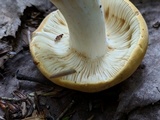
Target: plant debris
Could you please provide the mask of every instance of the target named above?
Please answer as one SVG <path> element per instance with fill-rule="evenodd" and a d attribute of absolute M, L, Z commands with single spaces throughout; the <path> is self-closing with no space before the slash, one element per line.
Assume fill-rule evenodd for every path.
<path fill-rule="evenodd" d="M 57 118 L 56 120 L 60 120 L 66 113 L 73 105 L 75 103 L 73 99 L 71 102 L 63 111 Z"/>
<path fill-rule="evenodd" d="M 54 120 L 57 118 L 61 117 L 61 120 L 78 120 L 83 119 L 87 120 L 97 119 L 106 120 L 110 120 L 114 119 L 114 115 L 117 120 L 125 120 L 122 118 L 135 119 L 158 119 L 160 115 L 159 110 L 160 106 L 159 102 L 160 96 L 160 84 L 159 79 L 160 75 L 159 73 L 160 69 L 159 64 L 159 39 L 159 2 L 155 3 L 156 2 L 147 3 L 143 0 L 143 3 L 138 5 L 147 22 L 149 28 L 150 38 L 150 44 L 148 47 L 147 53 L 144 60 L 141 65 L 135 73 L 128 80 L 121 84 L 103 92 L 91 94 L 83 93 L 71 90 L 65 89 L 61 87 L 55 85 L 51 82 L 46 79 L 37 69 L 32 60 L 29 51 L 29 47 L 30 37 L 35 28 L 40 23 L 44 16 L 45 16 L 52 11 L 45 11 L 44 15 L 43 12 L 39 11 L 34 7 L 30 8 L 30 7 L 25 10 L 24 16 L 21 17 L 22 23 L 18 30 L 15 38 L 11 36 L 4 37 L 0 41 L 0 92 L 1 90 L 0 99 L 0 120 Z M 73 99 L 75 101 L 73 105 L 68 109 Z M 6 20 L 9 19 L 5 16 Z M 19 70 L 16 75 L 14 74 Z M 67 112 L 64 111 L 68 108 Z M 135 86 L 139 86 L 141 84 L 138 88 Z M 1 29 L 4 30 L 4 27 Z"/>
<path fill-rule="evenodd" d="M 158 29 L 160 26 L 160 22 L 158 20 L 154 25 L 153 23 L 153 28 L 154 28 Z"/>
<path fill-rule="evenodd" d="M 16 74 L 16 78 L 19 80 L 25 81 L 24 80 L 26 81 L 35 82 L 45 85 L 52 86 L 53 83 L 49 81 L 46 82 L 42 80 L 32 77 L 24 75 L 19 73 L 19 70 L 17 70 Z"/>
<path fill-rule="evenodd" d="M 1 97 L 0 98 L 0 107 L 5 113 L 4 118 L 7 120 L 21 119 L 26 120 L 46 120 L 46 118 L 53 118 L 49 112 L 46 106 L 44 108 L 44 105 L 40 104 L 40 96 L 36 94 L 36 92 L 35 91 L 34 97 L 31 97 L 27 96 L 21 92 L 17 91 L 15 91 L 14 90 L 13 95 L 15 95 L 15 98 Z"/>
<path fill-rule="evenodd" d="M 60 41 L 63 36 L 63 34 L 61 34 L 57 36 L 54 41 L 56 42 Z"/>
<path fill-rule="evenodd" d="M 1 109 L 5 112 L 4 118 L 7 120 L 17 119 L 21 119 L 26 117 L 30 115 L 29 113 L 28 115 L 28 111 L 30 110 L 32 104 L 28 97 L 22 93 L 18 91 L 14 91 L 13 93 L 15 96 L 14 98 L 2 97 L 0 97 L 0 105 Z"/>

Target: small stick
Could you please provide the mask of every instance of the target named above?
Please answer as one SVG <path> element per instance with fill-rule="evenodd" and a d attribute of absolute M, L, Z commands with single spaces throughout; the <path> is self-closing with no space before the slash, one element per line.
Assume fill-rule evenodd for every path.
<path fill-rule="evenodd" d="M 66 113 L 73 105 L 75 103 L 73 99 L 70 104 L 66 107 L 56 120 L 60 120 Z"/>
<path fill-rule="evenodd" d="M 18 98 L 12 98 L 4 97 L 0 97 L 1 100 L 12 101 L 17 102 L 24 101 L 28 98 L 16 99 Z"/>
<path fill-rule="evenodd" d="M 20 80 L 27 80 L 28 81 L 41 83 L 38 79 L 31 77 L 25 76 L 27 75 L 19 74 L 19 72 L 16 76 L 17 79 Z M 42 84 L 43 84 L 43 83 L 42 82 Z"/>
<path fill-rule="evenodd" d="M 1 116 L 0 116 L 0 120 L 6 120 Z"/>
<path fill-rule="evenodd" d="M 158 87 L 156 87 L 158 91 L 159 93 L 160 91 Z"/>
<path fill-rule="evenodd" d="M 9 107 L 7 106 L 5 110 L 5 118 L 6 120 L 10 120 L 10 116 Z"/>
<path fill-rule="evenodd" d="M 4 76 L 1 72 L 0 74 L 0 77 L 3 78 L 4 78 Z"/>
<path fill-rule="evenodd" d="M 158 21 L 152 26 L 155 28 L 159 28 L 160 26 L 160 22 Z"/>
<path fill-rule="evenodd" d="M 42 80 L 31 77 L 21 74 L 20 75 L 17 71 L 16 76 L 16 77 L 18 80 L 22 80 L 23 82 L 23 80 L 32 82 L 36 82 L 44 85 L 51 85 L 49 86 L 53 85 L 52 82 L 49 81 L 45 82 L 47 81 L 42 81 Z"/>
<path fill-rule="evenodd" d="M 27 29 L 27 37 L 29 44 L 31 41 L 31 33 L 29 29 Z"/>
<path fill-rule="evenodd" d="M 22 115 L 22 116 L 26 116 L 28 111 L 27 110 L 27 106 L 26 102 L 22 102 L 21 105 L 22 111 L 21 109 Z"/>
<path fill-rule="evenodd" d="M 86 120 L 93 120 L 94 116 L 93 114 L 92 116 L 91 116 Z"/>
<path fill-rule="evenodd" d="M 50 79 L 51 78 L 56 78 L 61 77 L 75 73 L 76 73 L 76 70 L 72 69 L 68 69 L 70 70 L 67 70 L 60 72 L 56 74 L 51 75 Z"/>
<path fill-rule="evenodd" d="M 34 96 L 35 94 L 34 99 L 35 107 L 38 113 L 40 114 L 40 108 L 39 101 L 39 97 L 35 91 Z"/>

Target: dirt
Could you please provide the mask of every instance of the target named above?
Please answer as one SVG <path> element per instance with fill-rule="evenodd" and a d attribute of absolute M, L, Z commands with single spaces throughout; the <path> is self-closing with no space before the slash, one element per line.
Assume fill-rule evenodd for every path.
<path fill-rule="evenodd" d="M 147 53 L 142 63 L 135 73 L 127 80 L 122 83 L 104 91 L 90 94 L 88 93 L 79 92 L 60 87 L 48 81 L 40 72 L 37 68 L 32 59 L 29 51 L 28 42 L 31 34 L 40 23 L 46 15 L 48 13 L 43 13 L 38 10 L 34 7 L 27 8 L 21 18 L 22 23 L 17 32 L 16 38 L 8 37 L 5 38 L 3 46 L 4 49 L 0 51 L 0 55 L 2 54 L 7 53 L 7 59 L 9 60 L 3 62 L 4 66 L 0 70 L 0 97 L 23 99 L 13 95 L 14 91 L 19 91 L 23 95 L 27 96 L 28 95 L 27 99 L 31 99 L 31 104 L 23 101 L 15 102 L 14 100 L 8 101 L 9 100 L 0 101 L 0 106 L 2 107 L 2 102 L 11 103 L 16 105 L 8 108 L 15 109 L 20 112 L 13 113 L 13 111 L 5 110 L 8 109 L 7 104 L 0 112 L 0 117 L 3 118 L 4 114 L 6 119 L 22 119 L 26 116 L 21 112 L 29 109 L 27 106 L 35 106 L 36 111 L 35 114 L 30 115 L 30 119 L 35 119 L 37 114 L 42 115 L 44 119 L 52 120 L 61 118 L 63 120 L 113 120 L 111 119 L 120 120 L 138 120 L 142 119 L 151 120 L 149 119 L 156 120 L 160 119 L 160 114 L 159 110 L 160 106 L 160 82 L 159 78 L 160 64 L 159 60 L 160 56 L 159 52 L 160 40 L 160 35 L 159 37 L 160 30 L 159 26 L 160 18 L 159 8 L 160 2 L 145 3 L 143 1 L 139 2 L 135 2 L 139 10 L 140 10 L 146 21 L 149 29 L 149 43 Z M 8 47 L 6 43 L 7 39 L 11 39 L 10 41 L 12 44 L 12 48 Z M 12 53 L 8 54 L 11 48 L 16 54 Z M 14 107 L 17 105 L 22 107 Z M 0 60 L 2 57 L 0 56 Z M 32 82 L 37 81 L 39 82 Z"/>

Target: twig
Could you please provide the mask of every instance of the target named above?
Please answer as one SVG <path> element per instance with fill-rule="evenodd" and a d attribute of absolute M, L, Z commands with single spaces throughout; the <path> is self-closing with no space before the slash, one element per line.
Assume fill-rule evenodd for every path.
<path fill-rule="evenodd" d="M 27 75 L 19 74 L 20 73 L 16 74 L 16 78 L 19 80 L 25 80 L 33 82 L 36 82 L 38 83 L 45 84 L 41 82 L 37 79 L 32 77 L 25 76 Z"/>
<path fill-rule="evenodd" d="M 158 21 L 153 25 L 153 29 L 154 28 L 158 29 L 160 26 L 160 22 Z"/>
<path fill-rule="evenodd" d="M 2 73 L 1 74 L 0 72 L 0 76 L 3 80 L 4 76 Z"/>
<path fill-rule="evenodd" d="M 4 97 L 0 97 L 1 100 L 11 101 L 18 102 L 24 101 L 28 98 L 16 99 L 18 98 L 12 98 Z"/>
<path fill-rule="evenodd" d="M 60 120 L 66 113 L 73 105 L 75 103 L 73 99 L 70 104 L 66 107 L 56 120 Z"/>
<path fill-rule="evenodd" d="M 10 120 L 10 116 L 9 107 L 7 106 L 5 110 L 5 118 L 6 120 Z"/>
<path fill-rule="evenodd" d="M 27 106 L 26 102 L 22 102 L 21 105 L 22 110 L 21 108 L 22 114 L 22 116 L 26 116 L 28 111 L 27 110 Z"/>
<path fill-rule="evenodd" d="M 1 116 L 0 116 L 0 120 L 6 120 Z"/>
<path fill-rule="evenodd" d="M 159 93 L 160 91 L 158 87 L 156 87 L 158 91 Z"/>
<path fill-rule="evenodd" d="M 52 83 L 53 82 L 46 81 L 48 82 L 44 81 L 43 81 L 39 79 L 31 77 L 21 74 L 20 75 L 17 71 L 16 76 L 16 78 L 19 80 L 26 81 L 35 82 L 45 85 L 50 85 L 51 87 Z"/>
<path fill-rule="evenodd" d="M 34 98 L 35 108 L 36 108 L 38 113 L 40 114 L 40 110 L 41 112 L 39 102 L 39 97 L 35 91 L 34 96 L 35 94 Z"/>
<path fill-rule="evenodd" d="M 60 72 L 56 74 L 54 74 L 49 78 L 56 78 L 61 77 L 75 73 L 76 73 L 76 70 L 72 69 L 68 69 L 70 70 L 67 70 Z"/>
<path fill-rule="evenodd" d="M 31 116 L 34 110 L 34 107 L 32 102 L 31 99 L 28 99 L 27 104 L 28 102 L 30 107 L 28 109 L 26 117 Z"/>
<path fill-rule="evenodd" d="M 31 33 L 28 29 L 27 31 L 27 37 L 29 44 L 31 41 Z"/>
<path fill-rule="evenodd" d="M 91 116 L 86 120 L 93 120 L 94 116 L 93 114 L 92 116 Z"/>

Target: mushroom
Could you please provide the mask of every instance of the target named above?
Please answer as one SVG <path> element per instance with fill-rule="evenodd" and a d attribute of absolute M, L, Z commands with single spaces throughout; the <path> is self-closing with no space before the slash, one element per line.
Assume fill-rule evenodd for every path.
<path fill-rule="evenodd" d="M 135 6 L 128 0 L 50 0 L 59 10 L 54 11 L 48 15 L 37 29 L 33 34 L 31 43 L 30 44 L 30 49 L 33 59 L 35 63 L 38 67 L 41 72 L 50 80 L 56 84 L 68 88 L 80 91 L 87 92 L 96 92 L 104 90 L 113 86 L 121 82 L 129 77 L 137 68 L 140 64 L 146 52 L 148 41 L 148 32 L 146 23 L 141 14 Z"/>

